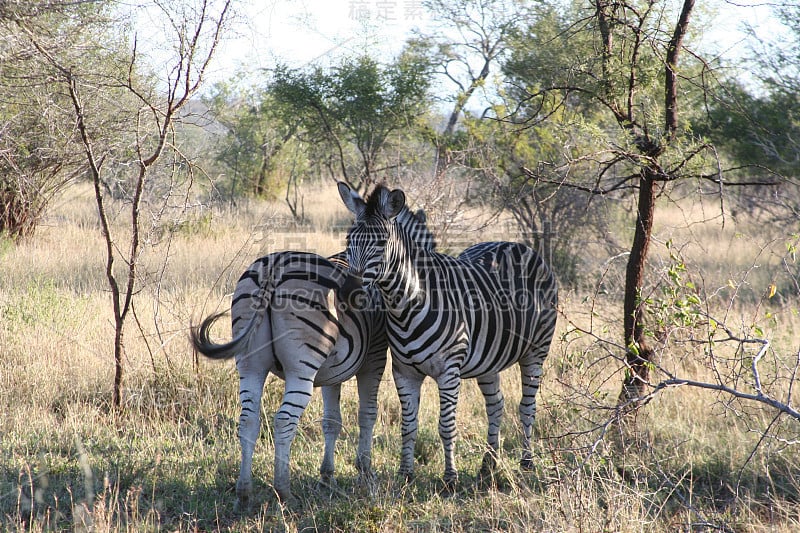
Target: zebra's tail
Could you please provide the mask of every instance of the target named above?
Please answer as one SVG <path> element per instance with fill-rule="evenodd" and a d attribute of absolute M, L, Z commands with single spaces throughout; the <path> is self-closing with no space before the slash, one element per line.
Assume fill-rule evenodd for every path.
<path fill-rule="evenodd" d="M 249 345 L 253 335 L 263 321 L 266 309 L 270 304 L 275 287 L 280 279 L 280 272 L 275 265 L 287 254 L 273 253 L 256 260 L 242 275 L 238 281 L 233 297 L 231 310 L 234 335 L 230 342 L 219 344 L 214 343 L 210 337 L 210 331 L 215 321 L 228 312 L 224 311 L 214 314 L 202 321 L 200 325 L 190 328 L 190 337 L 194 348 L 208 358 L 220 360 L 232 358 L 238 353 L 246 353 L 253 350 Z M 255 342 L 270 343 L 271 335 L 268 330 L 259 334 L 262 338 Z M 246 324 L 242 328 L 239 324 Z"/>
<path fill-rule="evenodd" d="M 231 341 L 221 344 L 214 343 L 210 338 L 210 331 L 213 324 L 221 317 L 227 314 L 227 310 L 212 315 L 203 320 L 199 326 L 193 326 L 190 330 L 190 336 L 194 349 L 210 359 L 228 359 L 234 356 L 237 352 L 241 352 L 248 341 L 252 330 L 256 323 L 257 314 L 253 314 L 248 324 L 242 329 L 238 333 Z"/>

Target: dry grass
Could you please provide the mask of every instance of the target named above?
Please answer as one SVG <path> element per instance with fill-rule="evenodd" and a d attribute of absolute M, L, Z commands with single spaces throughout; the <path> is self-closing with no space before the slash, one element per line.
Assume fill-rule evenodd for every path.
<path fill-rule="evenodd" d="M 253 202 L 232 209 L 185 211 L 171 223 L 172 232 L 155 232 L 143 258 L 143 280 L 136 301 L 136 316 L 128 322 L 124 412 L 110 411 L 113 330 L 103 268 L 103 249 L 89 189 L 78 187 L 69 191 L 34 238 L 16 247 L 0 246 L 0 514 L 2 530 L 185 531 L 648 531 L 795 531 L 800 528 L 797 423 L 783 418 L 772 425 L 773 410 L 696 389 L 673 389 L 656 396 L 630 429 L 613 426 L 602 437 L 597 427 L 608 421 L 622 376 L 613 342 L 619 342 L 619 288 L 610 283 L 605 295 L 564 290 L 558 336 L 548 360 L 539 403 L 534 472 L 518 471 L 519 428 L 515 406 L 519 399 L 519 378 L 513 369 L 503 375 L 507 409 L 503 430 L 503 450 L 496 486 L 483 486 L 476 480 L 486 428 L 483 401 L 474 382 L 465 382 L 459 407 L 457 461 L 462 481 L 455 496 L 441 495 L 442 456 L 437 432 L 438 404 L 434 383 L 426 382 L 420 416 L 417 480 L 407 486 L 393 476 L 399 459 L 399 406 L 388 371 L 380 393 L 380 413 L 374 444 L 378 483 L 371 495 L 355 483 L 356 395 L 353 382 L 343 388 L 344 431 L 337 458 L 338 492 L 331 494 L 316 487 L 321 445 L 321 399 L 316 396 L 302 420 L 292 456 L 293 490 L 301 499 L 298 510 L 284 510 L 276 504 L 269 487 L 272 466 L 271 415 L 281 398 L 281 382 L 271 378 L 264 398 L 265 427 L 255 455 L 256 507 L 250 515 L 235 512 L 233 486 L 238 471 L 237 378 L 232 364 L 196 363 L 186 338 L 188 323 L 229 304 L 228 295 L 242 270 L 258 255 L 292 247 L 328 255 L 343 248 L 347 217 L 332 185 L 305 192 L 306 225 L 295 225 L 284 205 Z M 731 305 L 730 320 L 747 321 L 771 309 L 780 320 L 764 321 L 765 335 L 775 338 L 774 359 L 797 351 L 797 306 L 779 261 L 783 240 L 742 224 L 694 221 L 714 219 L 710 206 L 685 205 L 662 213 L 653 252 L 655 273 L 671 264 L 663 244 L 670 238 L 693 273 L 711 288 L 745 280 L 753 296 Z M 703 350 L 676 334 L 675 341 L 664 346 L 659 363 L 697 379 L 714 379 Z M 780 298 L 762 302 L 759 293 L 770 279 L 781 283 Z M 703 298 L 724 310 L 732 295 L 718 291 Z M 773 363 L 774 374 L 790 371 Z M 766 428 L 774 438 L 760 440 Z M 592 333 L 579 335 L 573 324 Z"/>

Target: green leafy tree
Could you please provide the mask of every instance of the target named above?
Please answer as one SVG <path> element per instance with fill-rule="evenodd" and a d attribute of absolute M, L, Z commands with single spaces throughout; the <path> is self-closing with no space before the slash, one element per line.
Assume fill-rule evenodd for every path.
<path fill-rule="evenodd" d="M 444 87 L 442 97 L 449 107 L 444 128 L 434 139 L 437 147 L 436 156 L 437 172 L 442 172 L 454 163 L 458 153 L 463 153 L 463 135 L 457 134 L 457 127 L 473 97 L 487 85 L 490 75 L 506 53 L 508 40 L 518 25 L 531 13 L 524 3 L 517 0 L 472 0 L 461 2 L 450 2 L 443 0 L 427 0 L 423 3 L 432 21 L 425 31 L 417 31 L 409 41 L 409 47 L 427 58 Z"/>
<path fill-rule="evenodd" d="M 279 67 L 274 72 L 267 91 L 286 123 L 298 120 L 301 139 L 310 145 L 318 161 L 328 156 L 335 160 L 340 177 L 354 186 L 364 186 L 376 180 L 378 174 L 390 167 L 386 153 L 403 131 L 416 128 L 428 110 L 430 74 L 427 62 L 415 54 L 403 53 L 394 61 L 384 66 L 368 56 L 346 58 L 330 69 L 316 67 L 300 70 Z"/>
<path fill-rule="evenodd" d="M 593 199 L 582 191 L 540 178 L 556 172 L 555 167 L 566 165 L 565 150 L 589 150 L 596 139 L 589 127 L 578 127 L 579 122 L 587 118 L 570 105 L 546 110 L 549 119 L 525 128 L 510 120 L 488 120 L 471 117 L 464 119 L 466 137 L 472 145 L 465 147 L 464 152 L 469 154 L 465 161 L 470 170 L 478 174 L 480 182 L 492 192 L 483 197 L 497 209 L 509 213 L 513 218 L 522 239 L 540 252 L 557 272 L 560 284 L 575 287 L 586 279 L 586 272 L 590 272 L 586 250 L 587 242 L 605 243 L 608 247 L 614 244 L 607 241 L 609 217 L 602 200 Z M 499 117 L 508 117 L 513 111 L 514 100 L 494 106 L 493 113 Z M 574 173 L 579 175 L 590 170 L 575 163 Z"/>
<path fill-rule="evenodd" d="M 73 62 L 94 55 L 101 67 L 98 76 L 109 65 L 114 63 L 114 50 L 86 47 L 85 43 L 90 42 L 107 16 L 108 2 L 31 1 L 31 2 L 0 2 L 0 125 L 0 233 L 18 239 L 32 234 L 50 202 L 62 189 L 83 172 L 78 141 L 74 129 L 64 126 L 69 120 L 69 101 L 64 91 L 51 83 L 53 75 L 52 68 L 42 58 L 42 52 Z M 39 34 L 39 50 L 29 39 L 30 34 Z"/>
<path fill-rule="evenodd" d="M 768 185 L 773 191 L 788 178 L 797 177 L 800 169 L 800 68 L 800 7 L 788 4 L 776 9 L 777 15 L 783 26 L 782 31 L 776 32 L 782 39 L 764 42 L 751 30 L 752 41 L 759 44 L 751 49 L 752 74 L 755 82 L 746 85 L 736 76 L 724 81 L 725 91 L 709 102 L 707 115 L 700 118 L 694 126 L 698 132 L 708 136 L 732 158 L 731 166 L 738 169 L 737 181 Z M 759 204 L 768 197 L 775 196 L 758 188 Z M 793 204 L 797 205 L 799 199 L 795 198 Z"/>
<path fill-rule="evenodd" d="M 296 133 L 299 123 L 287 113 L 282 113 L 273 98 L 262 90 L 244 87 L 238 82 L 217 84 L 210 95 L 203 97 L 215 118 L 226 130 L 216 158 L 229 173 L 231 195 L 242 191 L 260 197 L 273 197 L 277 194 L 276 171 L 279 152 Z"/>

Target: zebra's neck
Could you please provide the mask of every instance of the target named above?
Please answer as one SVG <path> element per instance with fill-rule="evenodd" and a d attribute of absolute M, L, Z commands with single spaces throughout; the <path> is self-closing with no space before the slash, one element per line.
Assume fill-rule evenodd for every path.
<path fill-rule="evenodd" d="M 421 247 L 407 234 L 395 227 L 389 240 L 391 244 L 387 246 L 384 275 L 378 284 L 387 309 L 391 312 L 405 309 L 412 305 L 421 303 L 424 298 L 425 292 L 417 267 L 420 263 L 419 256 L 429 253 Z"/>

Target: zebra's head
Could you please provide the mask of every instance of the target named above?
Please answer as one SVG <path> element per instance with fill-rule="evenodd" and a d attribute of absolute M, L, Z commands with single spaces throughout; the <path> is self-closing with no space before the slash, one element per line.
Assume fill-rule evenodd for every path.
<path fill-rule="evenodd" d="M 394 219 L 398 216 L 405 205 L 405 194 L 399 189 L 391 191 L 379 185 L 365 200 L 345 183 L 339 183 L 339 191 L 344 204 L 355 216 L 355 221 L 347 236 L 347 257 L 350 269 L 353 274 L 360 277 L 365 285 L 372 285 L 382 274 L 386 246 L 390 236 Z"/>
<path fill-rule="evenodd" d="M 364 199 L 346 184 L 340 182 L 338 186 L 340 195 L 345 205 L 355 216 L 355 221 L 347 235 L 347 258 L 351 273 L 362 278 L 364 285 L 371 285 L 385 274 L 387 263 L 387 250 L 403 239 L 411 241 L 414 245 L 430 250 L 434 250 L 435 242 L 425 223 L 424 213 L 416 215 L 407 208 L 405 195 L 401 189 L 390 190 L 379 185 Z"/>

